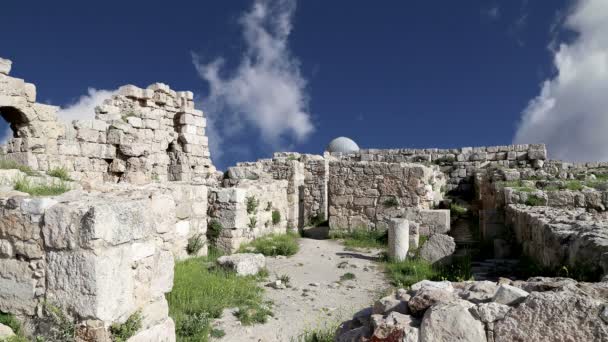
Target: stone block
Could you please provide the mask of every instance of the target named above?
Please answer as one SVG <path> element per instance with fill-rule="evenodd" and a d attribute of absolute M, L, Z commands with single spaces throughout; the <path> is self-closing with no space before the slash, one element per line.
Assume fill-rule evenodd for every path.
<path fill-rule="evenodd" d="M 7 59 L 0 58 L 0 74 L 9 75 L 11 70 L 12 65 L 12 61 L 11 61 Z"/>
<path fill-rule="evenodd" d="M 444 234 L 450 231 L 450 210 L 445 210 L 442 209 L 438 210 L 421 210 L 419 214 L 420 216 L 420 225 L 423 226 L 428 227 L 430 234 Z"/>
<path fill-rule="evenodd" d="M 29 262 L 12 259 L 0 259 L 0 270 L 2 270 L 2 276 L 0 276 L 0 311 L 19 314 L 34 315 L 37 303 L 35 293 L 34 271 L 29 266 Z"/>

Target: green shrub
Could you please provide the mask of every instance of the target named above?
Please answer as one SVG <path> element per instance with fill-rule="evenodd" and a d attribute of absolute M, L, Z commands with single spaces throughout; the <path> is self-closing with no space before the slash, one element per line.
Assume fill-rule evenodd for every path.
<path fill-rule="evenodd" d="M 340 281 L 343 281 L 352 280 L 356 278 L 356 275 L 350 272 L 348 272 L 340 276 Z"/>
<path fill-rule="evenodd" d="M 246 326 L 251 325 L 258 323 L 266 323 L 268 316 L 272 316 L 272 312 L 266 302 L 265 304 L 259 305 L 246 305 L 239 307 L 235 315 L 239 320 L 242 324 Z"/>
<path fill-rule="evenodd" d="M 224 337 L 226 335 L 225 331 L 221 329 L 213 328 L 210 332 L 210 336 L 217 339 Z"/>
<path fill-rule="evenodd" d="M 110 326 L 110 333 L 111 331 L 113 341 L 118 342 L 125 342 L 131 337 L 135 335 L 142 325 L 142 318 L 140 312 L 134 312 L 125 322 L 121 324 L 115 323 Z"/>
<path fill-rule="evenodd" d="M 278 256 L 276 255 L 290 256 L 296 254 L 299 249 L 299 246 L 297 241 L 298 237 L 295 233 L 288 233 L 286 234 L 273 234 L 264 236 L 240 247 L 240 251 L 243 252 L 253 249 L 255 253 L 260 253 L 266 256 Z"/>
<path fill-rule="evenodd" d="M 526 205 L 531 206 L 541 206 L 545 205 L 545 201 L 543 198 L 536 195 L 529 195 L 526 200 L 525 203 Z"/>
<path fill-rule="evenodd" d="M 50 184 L 34 184 L 26 178 L 22 178 L 17 180 L 14 186 L 15 190 L 27 193 L 33 196 L 56 196 L 71 190 L 69 186 L 65 182 L 61 181 Z"/>
<path fill-rule="evenodd" d="M 217 220 L 216 219 L 212 219 L 208 224 L 206 236 L 207 235 L 208 242 L 209 240 L 214 245 L 221 234 L 223 227 L 221 223 Z"/>
<path fill-rule="evenodd" d="M 58 178 L 62 180 L 63 181 L 71 181 L 73 180 L 69 177 L 69 173 L 66 168 L 62 167 L 60 168 L 55 168 L 47 172 L 49 176 Z"/>
<path fill-rule="evenodd" d="M 48 302 L 44 302 L 43 306 L 44 312 L 51 324 L 50 325 L 51 327 L 49 333 L 51 340 L 65 341 L 69 341 L 73 340 L 75 333 L 75 323 L 68 317 L 64 313 L 61 308 L 52 304 Z"/>
<path fill-rule="evenodd" d="M 334 324 L 333 326 L 327 326 L 323 328 L 311 329 L 307 330 L 298 336 L 290 340 L 290 342 L 334 342 L 336 337 L 336 332 L 338 328 L 338 324 Z"/>
<path fill-rule="evenodd" d="M 7 326 L 13 330 L 13 331 L 16 335 L 20 335 L 21 333 L 21 324 L 20 322 L 14 315 L 0 312 L 0 324 L 6 325 Z"/>
<path fill-rule="evenodd" d="M 274 210 L 272 213 L 272 221 L 273 225 L 276 225 L 280 223 L 281 219 L 281 215 L 279 211 L 278 210 Z"/>
<path fill-rule="evenodd" d="M 211 248 L 208 256 L 193 258 L 176 262 L 175 267 L 173 289 L 167 296 L 170 316 L 174 319 L 176 326 L 177 341 L 183 342 L 190 341 L 207 341 L 212 331 L 211 323 L 213 319 L 219 318 L 225 308 L 237 307 L 242 308 L 244 312 L 250 307 L 258 311 L 257 319 L 261 319 L 258 308 L 267 308 L 268 304 L 263 302 L 263 290 L 258 285 L 256 276 L 242 277 L 220 268 L 208 267 L 210 263 L 215 261 L 220 254 L 217 250 Z"/>
<path fill-rule="evenodd" d="M 565 183 L 565 188 L 569 190 L 578 191 L 582 190 L 584 187 L 583 183 L 580 182 L 582 181 L 574 180 L 570 180 Z"/>
<path fill-rule="evenodd" d="M 248 214 L 252 214 L 257 212 L 257 210 L 259 203 L 255 196 L 250 196 L 246 198 L 246 209 Z"/>
<path fill-rule="evenodd" d="M 283 274 L 277 279 L 280 280 L 283 284 L 287 285 L 289 284 L 291 279 L 289 275 L 285 274 Z"/>
<path fill-rule="evenodd" d="M 399 206 L 399 202 L 398 202 L 397 198 L 393 197 L 388 197 L 383 203 L 384 206 L 387 207 L 397 207 Z"/>
<path fill-rule="evenodd" d="M 199 233 L 189 238 L 187 244 L 186 250 L 189 255 L 195 255 L 204 247 L 205 243 L 202 238 L 202 234 Z"/>
<path fill-rule="evenodd" d="M 388 231 L 370 230 L 362 228 L 357 228 L 350 231 L 339 230 L 335 231 L 330 231 L 330 238 L 343 240 L 343 244 L 347 247 L 356 248 L 385 248 L 388 243 Z"/>

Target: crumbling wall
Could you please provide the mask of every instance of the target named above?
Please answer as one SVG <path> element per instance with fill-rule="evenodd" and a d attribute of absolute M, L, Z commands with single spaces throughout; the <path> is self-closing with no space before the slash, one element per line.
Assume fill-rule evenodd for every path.
<path fill-rule="evenodd" d="M 152 333 L 159 340 L 174 340 L 174 325 L 168 314 L 168 307 L 164 295 L 172 289 L 174 259 L 186 257 L 186 245 L 189 238 L 200 237 L 205 244 L 206 222 L 206 187 L 179 183 L 145 185 L 141 187 L 112 185 L 97 188 L 88 192 L 75 190 L 56 197 L 36 198 L 20 196 L 0 198 L 0 311 L 14 314 L 31 323 L 30 327 L 42 329 L 37 323 L 44 302 L 60 308 L 64 313 L 78 322 L 100 322 L 107 328 L 111 323 L 123 322 L 136 312 L 140 312 L 143 318 L 142 327 L 136 336 L 144 340 Z M 204 245 L 197 255 L 205 255 L 208 247 Z"/>
<path fill-rule="evenodd" d="M 403 163 L 370 162 L 348 161 L 334 161 L 329 163 L 329 224 L 331 229 L 385 228 L 387 219 L 393 217 L 404 216 L 406 209 L 431 209 L 435 203 L 442 199 L 440 189 L 445 181 L 444 175 L 433 168 L 419 164 Z"/>
<path fill-rule="evenodd" d="M 288 180 L 262 179 L 258 180 L 242 180 L 232 187 L 224 188 L 210 188 L 209 205 L 209 220 L 218 222 L 221 226 L 221 233 L 216 243 L 217 247 L 229 253 L 234 252 L 243 244 L 265 235 L 275 233 L 286 233 L 288 225 L 287 218 L 290 212 L 288 198 Z M 273 222 L 273 214 L 276 210 L 280 215 L 279 223 Z"/>
<path fill-rule="evenodd" d="M 9 69 L 0 74 L 0 112 L 5 120 L 9 122 L 14 135 L 5 146 L 6 157 L 15 160 L 36 170 L 45 171 L 55 168 L 65 168 L 73 178 L 78 180 L 141 183 L 162 180 L 202 182 L 215 172 L 210 157 L 205 129 L 206 123 L 203 112 L 194 108 L 193 93 L 188 91 L 175 92 L 163 83 L 156 83 L 144 89 L 129 85 L 121 87 L 118 92 L 96 109 L 94 118 L 66 123 L 57 118 L 58 107 L 36 103 L 36 89 L 34 85 L 8 75 Z"/>

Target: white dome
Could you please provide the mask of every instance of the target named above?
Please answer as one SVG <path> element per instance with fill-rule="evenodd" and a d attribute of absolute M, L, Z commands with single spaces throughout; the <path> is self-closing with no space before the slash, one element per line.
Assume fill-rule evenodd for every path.
<path fill-rule="evenodd" d="M 352 139 L 345 137 L 339 137 L 332 140 L 327 147 L 325 151 L 335 153 L 337 152 L 342 153 L 351 153 L 359 151 L 359 147 Z"/>

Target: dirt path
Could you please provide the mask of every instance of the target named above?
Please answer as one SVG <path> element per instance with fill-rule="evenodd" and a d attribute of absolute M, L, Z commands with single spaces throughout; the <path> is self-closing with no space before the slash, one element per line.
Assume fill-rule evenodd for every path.
<path fill-rule="evenodd" d="M 300 335 L 304 330 L 321 328 L 325 325 L 331 326 L 348 319 L 356 312 L 371 304 L 389 286 L 384 275 L 375 260 L 378 251 L 371 253 L 346 251 L 342 245 L 333 240 L 300 239 L 300 251 L 292 257 L 267 258 L 267 267 L 270 273 L 269 280 L 264 285 L 284 274 L 289 275 L 291 288 L 277 289 L 266 287 L 265 296 L 274 303 L 273 309 L 274 317 L 270 317 L 267 323 L 250 326 L 242 326 L 234 316 L 232 310 L 225 310 L 222 318 L 215 322 L 216 327 L 224 330 L 226 334 L 220 341 L 257 341 L 266 342 L 275 341 L 288 342 Z M 354 279 L 340 281 L 340 277 L 347 272 L 354 274 Z"/>

